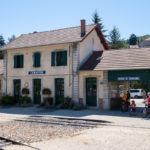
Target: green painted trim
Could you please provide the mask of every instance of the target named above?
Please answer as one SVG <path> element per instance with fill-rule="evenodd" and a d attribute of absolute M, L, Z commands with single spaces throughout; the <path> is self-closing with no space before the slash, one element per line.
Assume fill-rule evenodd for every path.
<path fill-rule="evenodd" d="M 121 81 L 125 80 L 123 81 L 150 81 L 150 70 L 120 70 L 118 71 L 108 71 L 108 81 L 110 82 L 117 81 L 121 78 L 124 80 L 119 80 Z M 139 80 L 136 80 L 137 79 Z"/>

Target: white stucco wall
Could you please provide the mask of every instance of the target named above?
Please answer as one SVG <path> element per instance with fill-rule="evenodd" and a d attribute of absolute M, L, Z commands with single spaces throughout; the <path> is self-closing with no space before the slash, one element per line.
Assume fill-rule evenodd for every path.
<path fill-rule="evenodd" d="M 13 90 L 13 80 L 16 79 L 21 79 L 21 88 L 24 88 L 26 83 L 28 83 L 28 87 L 30 90 L 30 95 L 32 99 L 33 97 L 33 79 L 41 79 L 41 89 L 46 88 L 50 88 L 52 91 L 52 95 L 54 98 L 55 94 L 55 78 L 64 78 L 64 93 L 65 97 L 69 96 L 70 97 L 74 97 L 75 101 L 77 102 L 79 97 L 80 98 L 81 98 L 85 96 L 85 89 L 84 85 L 86 75 L 87 76 L 96 76 L 97 78 L 97 82 L 100 83 L 102 74 L 103 73 L 99 71 L 95 72 L 92 71 L 85 74 L 79 73 L 78 70 L 79 66 L 84 62 L 93 51 L 104 50 L 104 48 L 100 41 L 99 36 L 98 38 L 97 33 L 94 29 L 82 42 L 78 43 L 76 43 L 76 48 L 71 47 L 74 45 L 70 44 L 63 44 L 44 46 L 35 47 L 18 49 L 11 50 L 7 50 L 7 58 L 8 56 L 7 69 L 7 93 L 13 95 L 14 91 Z M 51 52 L 55 50 L 55 51 L 66 50 L 67 50 L 67 66 L 54 66 L 56 67 L 51 66 Z M 24 56 L 24 68 L 19 68 L 15 69 L 14 66 L 14 55 L 18 55 L 19 54 L 23 54 Z M 37 68 L 33 68 L 33 56 L 34 52 L 40 52 L 41 54 L 41 67 Z M 47 74 L 39 75 L 29 75 L 28 72 L 31 71 L 42 71 L 45 70 Z M 102 88 L 103 87 L 98 84 L 98 98 L 103 98 L 103 92 Z M 73 53 L 74 57 L 71 57 Z M 73 92 L 75 93 L 73 96 Z"/>
<path fill-rule="evenodd" d="M 64 78 L 64 91 L 65 97 L 67 96 L 72 97 L 72 62 L 71 57 L 72 59 L 72 53 L 70 47 L 69 49 L 69 44 L 63 44 L 59 45 L 55 45 L 38 47 L 26 48 L 11 50 L 6 51 L 8 52 L 7 79 L 7 93 L 13 95 L 13 80 L 16 79 L 21 79 L 21 88 L 23 88 L 25 87 L 25 83 L 28 83 L 30 91 L 30 95 L 33 99 L 33 79 L 41 79 L 41 88 L 50 88 L 52 91 L 52 95 L 54 98 L 55 92 L 54 94 L 55 88 L 55 83 L 54 85 L 55 80 L 53 79 L 58 78 Z M 67 66 L 54 66 L 56 67 L 51 66 L 51 52 L 55 50 L 55 51 L 66 50 L 67 50 Z M 14 55 L 18 55 L 16 54 L 23 54 L 24 56 L 24 68 L 14 68 Z M 35 52 L 40 52 L 41 54 L 41 67 L 37 68 L 34 68 L 33 65 L 33 53 Z M 29 75 L 28 72 L 31 71 L 41 71 L 44 70 L 46 71 L 46 74 L 40 75 Z"/>
<path fill-rule="evenodd" d="M 103 71 L 80 71 L 79 74 L 79 98 L 82 99 L 83 99 L 83 104 L 86 105 L 86 78 L 93 77 L 95 77 L 97 80 L 97 105 L 96 109 L 97 108 L 103 107 L 105 110 L 105 102 L 103 102 L 103 105 L 102 103 L 103 106 L 99 106 L 101 105 L 100 103 L 100 99 L 104 101 L 104 89 L 103 75 Z M 107 102 L 106 104 L 108 104 Z"/>
<path fill-rule="evenodd" d="M 104 48 L 98 36 L 96 31 L 94 29 L 80 44 L 80 55 L 79 53 L 80 59 L 80 63 L 83 63 L 93 51 L 104 50 Z"/>

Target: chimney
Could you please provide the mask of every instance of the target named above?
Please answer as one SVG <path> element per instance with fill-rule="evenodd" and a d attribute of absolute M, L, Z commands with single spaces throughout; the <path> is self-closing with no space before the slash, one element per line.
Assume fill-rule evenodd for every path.
<path fill-rule="evenodd" d="M 81 21 L 81 37 L 84 37 L 86 33 L 86 27 L 85 22 L 86 22 L 83 18 Z"/>

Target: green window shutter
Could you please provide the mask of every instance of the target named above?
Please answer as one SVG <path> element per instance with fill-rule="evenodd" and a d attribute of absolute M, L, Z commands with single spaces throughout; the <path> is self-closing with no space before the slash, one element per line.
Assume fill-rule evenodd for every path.
<path fill-rule="evenodd" d="M 37 63 L 36 61 L 37 67 L 40 67 L 41 61 L 41 56 L 39 52 L 38 54 L 37 52 L 36 57 Z"/>
<path fill-rule="evenodd" d="M 14 58 L 14 68 L 17 68 L 17 55 L 15 55 Z"/>
<path fill-rule="evenodd" d="M 55 52 L 51 52 L 51 66 L 55 66 Z"/>
<path fill-rule="evenodd" d="M 34 63 L 33 66 L 36 67 L 36 53 L 34 53 L 33 57 L 34 61 L 33 59 Z"/>
<path fill-rule="evenodd" d="M 41 62 L 40 58 L 41 60 L 41 56 L 40 53 L 34 53 L 34 67 L 40 67 Z"/>
<path fill-rule="evenodd" d="M 64 51 L 63 54 L 63 65 L 66 66 L 67 66 L 67 51 Z"/>
<path fill-rule="evenodd" d="M 24 66 L 24 55 L 20 55 L 20 68 L 23 68 Z"/>

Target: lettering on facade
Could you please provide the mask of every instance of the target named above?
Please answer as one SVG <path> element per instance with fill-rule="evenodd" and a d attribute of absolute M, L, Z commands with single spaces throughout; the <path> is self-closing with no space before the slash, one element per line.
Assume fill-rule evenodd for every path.
<path fill-rule="evenodd" d="M 120 81 L 140 81 L 140 77 L 118 77 L 117 80 Z"/>
<path fill-rule="evenodd" d="M 44 71 L 29 71 L 28 74 L 31 75 L 43 74 L 47 74 L 46 73 L 45 69 Z"/>

